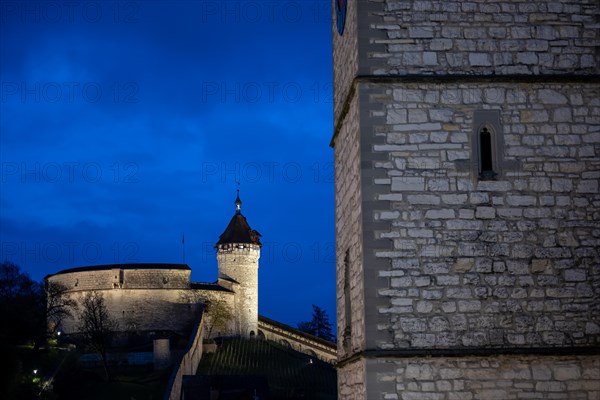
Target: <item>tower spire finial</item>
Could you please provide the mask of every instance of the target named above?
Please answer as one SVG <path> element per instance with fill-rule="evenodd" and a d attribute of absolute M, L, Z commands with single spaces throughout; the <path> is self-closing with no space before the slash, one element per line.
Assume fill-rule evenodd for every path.
<path fill-rule="evenodd" d="M 239 193 L 239 188 L 240 184 L 241 183 L 237 182 L 238 187 L 237 192 L 237 194 L 235 202 L 236 210 L 236 214 L 241 214 L 241 207 L 242 201 L 240 200 Z"/>

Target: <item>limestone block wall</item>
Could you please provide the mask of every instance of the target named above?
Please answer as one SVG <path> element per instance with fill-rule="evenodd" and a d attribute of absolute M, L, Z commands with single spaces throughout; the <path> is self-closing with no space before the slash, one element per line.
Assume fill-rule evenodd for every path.
<path fill-rule="evenodd" d="M 460 346 L 557 346 L 598 345 L 600 341 L 600 310 L 597 303 L 600 293 L 600 238 L 598 231 L 600 216 L 600 86 L 559 83 L 518 84 L 489 82 L 485 84 L 425 84 L 379 87 L 383 94 L 371 106 L 380 108 L 380 124 L 367 128 L 385 141 L 370 148 L 371 153 L 387 155 L 385 160 L 372 163 L 372 169 L 379 175 L 368 183 L 376 188 L 371 197 L 364 200 L 374 207 L 363 211 L 374 224 L 385 222 L 387 229 L 371 229 L 373 252 L 376 258 L 384 261 L 376 275 L 387 280 L 387 285 L 369 289 L 386 301 L 377 305 L 377 310 L 388 322 L 379 321 L 379 331 L 387 336 L 376 343 L 378 348 L 442 348 Z M 502 176 L 493 181 L 479 180 L 470 165 L 479 163 L 473 156 L 471 136 L 475 134 L 473 116 L 479 109 L 499 111 L 504 137 L 504 164 Z M 370 100 L 367 86 L 361 101 Z"/>
<path fill-rule="evenodd" d="M 333 51 L 333 61 L 334 65 L 344 66 L 341 68 L 334 68 L 333 75 L 334 82 L 336 82 L 336 89 L 334 92 L 334 111 L 335 121 L 339 120 L 344 111 L 343 109 L 345 100 L 348 96 L 352 86 L 353 81 L 358 72 L 358 44 L 359 40 L 357 35 L 358 29 L 357 22 L 357 14 L 358 2 L 354 1 L 348 1 L 346 8 L 346 21 L 343 35 L 339 36 L 337 32 L 336 23 L 333 24 L 333 38 L 334 42 Z M 336 15 L 335 2 L 332 2 L 332 12 L 334 16 Z"/>
<path fill-rule="evenodd" d="M 60 273 L 60 274 L 51 276 L 49 281 L 60 283 L 72 290 L 112 289 L 119 284 L 119 278 L 120 270 L 119 268 L 94 271 L 84 271 Z"/>
<path fill-rule="evenodd" d="M 69 295 L 78 302 L 80 309 L 73 311 L 73 317 L 64 320 L 60 329 L 67 334 L 76 332 L 81 308 L 81 302 L 85 295 L 93 291 L 100 292 L 111 315 L 119 324 L 119 331 L 137 331 L 167 330 L 182 331 L 188 329 L 197 315 L 199 306 L 188 301 L 190 268 L 181 266 L 172 268 L 152 264 L 148 267 L 128 265 L 116 265 L 80 268 L 64 271 L 46 278 L 49 282 L 63 284 L 69 291 Z"/>
<path fill-rule="evenodd" d="M 124 332 L 131 331 L 164 331 L 168 330 L 179 331 L 184 331 L 190 328 L 193 321 L 197 316 L 200 306 L 196 304 L 188 304 L 183 299 L 181 290 L 165 289 L 107 289 L 109 290 L 97 290 L 103 297 L 110 316 L 118 322 L 118 331 Z M 76 333 L 79 317 L 82 310 L 81 305 L 83 297 L 91 291 L 72 291 L 69 295 L 77 301 L 80 306 L 74 313 L 74 318 L 67 318 L 62 322 L 61 329 L 66 334 Z"/>
<path fill-rule="evenodd" d="M 336 223 L 336 257 L 337 261 L 336 286 L 336 291 L 338 339 L 338 353 L 343 357 L 365 348 L 364 283 L 362 235 L 362 221 L 361 170 L 360 155 L 361 145 L 358 121 L 358 99 L 354 99 L 351 104 L 338 140 L 335 153 Z"/>
<path fill-rule="evenodd" d="M 554 356 L 543 358 L 532 356 L 497 356 L 492 358 L 488 357 L 414 358 L 387 360 L 367 360 L 368 380 L 372 382 L 378 381 L 380 398 L 406 400 L 506 400 L 529 399 L 570 399 L 593 400 L 600 398 L 600 359 L 591 357 L 576 357 Z M 341 398 L 351 400 L 369 398 L 347 391 Z"/>
<path fill-rule="evenodd" d="M 126 269 L 124 272 L 123 288 L 142 288 L 189 289 L 191 270 L 168 270 L 168 271 L 153 269 Z"/>
<path fill-rule="evenodd" d="M 436 1 L 428 0 L 389 0 L 384 2 L 376 0 L 361 0 L 357 2 L 362 24 L 357 36 L 372 39 L 363 46 L 359 45 L 359 75 L 452 74 L 546 74 L 567 73 L 580 74 L 599 73 L 600 67 L 596 50 L 600 40 L 600 33 L 595 25 L 599 4 L 594 0 L 568 1 L 542 1 L 528 2 L 507 0 L 491 2 L 484 0 L 465 1 L 453 0 Z"/>
<path fill-rule="evenodd" d="M 366 360 L 362 359 L 358 359 L 353 362 L 338 367 L 338 372 L 337 376 L 338 384 L 338 399 L 351 400 L 356 400 L 371 399 L 367 395 L 366 379 L 367 375 Z M 390 380 L 395 379 L 391 376 L 385 377 Z"/>
<path fill-rule="evenodd" d="M 600 117 L 597 13 L 599 2 L 445 1 L 362 0 L 349 3 L 350 22 L 342 38 L 333 26 L 335 108 L 334 137 L 336 176 L 336 203 L 338 332 L 343 335 L 347 320 L 351 320 L 350 345 L 341 335 L 338 342 L 340 399 L 485 399 L 540 398 L 595 399 L 599 397 L 590 369 L 597 369 L 600 338 L 600 234 Z M 493 154 L 497 176 L 488 180 L 480 178 L 481 154 L 477 133 L 482 121 L 491 118 L 495 130 Z"/>
<path fill-rule="evenodd" d="M 600 235 L 600 108 L 600 85 L 562 82 L 528 83 L 489 80 L 481 82 L 358 83 L 356 104 L 360 105 L 358 138 L 345 133 L 354 120 L 343 125 L 336 139 L 336 196 L 338 248 L 338 327 L 342 331 L 345 318 L 343 251 L 362 251 L 361 273 L 351 279 L 350 291 L 363 285 L 361 300 L 352 303 L 362 315 L 363 348 L 338 346 L 341 398 L 438 399 L 486 399 L 537 398 L 596 399 L 599 394 L 593 375 L 583 371 L 597 367 L 599 358 L 594 351 L 600 342 Z M 494 180 L 479 180 L 472 136 L 476 133 L 474 115 L 480 110 L 497 110 L 504 139 L 502 173 Z M 345 202 L 357 194 L 351 169 L 360 164 L 360 206 Z M 414 376 L 416 365 L 428 365 L 432 378 L 421 381 Z M 461 375 L 448 380 L 441 371 L 461 366 Z M 535 352 L 536 347 L 540 354 L 525 356 L 498 356 L 504 353 Z M 590 349 L 590 355 L 562 355 L 578 349 Z M 360 143 L 360 155 L 349 153 L 347 149 Z M 485 358 L 469 356 L 482 349 L 489 355 Z M 362 217 L 349 226 L 350 216 L 360 212 Z M 358 239 L 359 250 L 354 250 L 351 238 Z M 357 379 L 358 370 L 364 371 L 364 380 Z M 426 354 L 438 354 L 435 363 Z M 447 357 L 463 353 L 464 358 Z"/>
<path fill-rule="evenodd" d="M 235 287 L 236 294 L 234 300 L 234 311 L 235 329 L 236 333 L 243 335 L 257 334 L 258 330 L 258 261 L 260 257 L 260 246 L 255 244 L 223 244 L 218 246 L 217 256 L 219 275 L 219 279 L 231 279 L 238 283 Z"/>
<path fill-rule="evenodd" d="M 152 268 L 144 267 L 144 264 L 137 265 L 123 265 L 115 264 L 115 265 L 91 267 L 75 268 L 48 277 L 54 282 L 59 282 L 71 290 L 89 290 L 123 288 L 148 288 L 185 289 L 189 288 L 191 270 L 188 266 L 171 267 L 167 264 L 151 264 Z"/>

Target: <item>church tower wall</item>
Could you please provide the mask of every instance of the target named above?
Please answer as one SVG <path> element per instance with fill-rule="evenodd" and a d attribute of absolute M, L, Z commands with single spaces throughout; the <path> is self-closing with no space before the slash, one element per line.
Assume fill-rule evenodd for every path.
<path fill-rule="evenodd" d="M 337 271 L 338 369 L 340 399 L 440 399 L 599 398 L 600 290 L 600 239 L 597 233 L 600 219 L 600 110 L 597 50 L 600 40 L 593 16 L 599 12 L 597 2 L 543 2 L 374 1 L 347 1 L 345 32 L 340 36 L 334 26 L 335 134 Z M 489 155 L 482 144 L 484 127 L 491 132 Z M 491 167 L 481 169 L 487 156 Z"/>
<path fill-rule="evenodd" d="M 217 257 L 219 273 L 219 279 L 232 280 L 238 283 L 232 286 L 235 292 L 233 309 L 235 325 L 235 333 L 245 336 L 253 335 L 258 333 L 258 261 L 260 257 L 260 248 L 257 244 L 237 243 L 226 243 L 217 246 Z"/>

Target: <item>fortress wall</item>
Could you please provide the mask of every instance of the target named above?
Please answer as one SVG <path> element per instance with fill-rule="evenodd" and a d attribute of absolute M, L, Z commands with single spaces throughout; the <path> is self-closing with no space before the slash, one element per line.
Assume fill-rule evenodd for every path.
<path fill-rule="evenodd" d="M 262 317 L 258 322 L 259 332 L 259 337 L 262 335 L 266 339 L 282 344 L 302 353 L 313 355 L 325 362 L 331 363 L 335 363 L 336 359 L 336 351 L 334 343 L 327 345 L 317 340 L 312 340 L 304 335 L 301 335 L 289 329 L 285 329 L 281 324 L 274 324 L 269 322 Z"/>
<path fill-rule="evenodd" d="M 108 270 L 88 271 L 62 273 L 57 275 L 53 275 L 48 278 L 50 282 L 60 283 L 70 290 L 81 290 L 104 289 L 112 289 L 119 281 L 119 269 Z"/>
<path fill-rule="evenodd" d="M 48 278 L 53 282 L 61 283 L 71 290 L 85 290 L 123 288 L 145 288 L 188 289 L 190 280 L 191 271 L 188 269 L 171 269 L 165 268 L 147 269 L 141 268 L 137 269 L 116 267 L 118 268 L 81 271 L 60 273 Z"/>
<path fill-rule="evenodd" d="M 123 269 L 124 275 L 123 288 L 162 288 L 169 289 L 173 288 L 184 289 L 189 289 L 191 270 L 169 269 L 170 270 L 153 269 Z"/>
<path fill-rule="evenodd" d="M 235 315 L 235 302 L 236 294 L 231 292 L 193 289 L 188 292 L 190 293 L 185 292 L 184 296 L 195 303 L 204 302 L 204 300 L 223 300 L 226 307 L 228 307 L 232 314 Z M 210 335 L 212 337 L 227 336 L 233 334 L 235 331 L 235 321 L 233 317 L 228 323 L 228 327 L 224 330 L 220 330 L 216 328 L 212 328 Z M 204 322 L 205 336 L 209 336 L 209 331 L 213 325 L 211 312 L 210 314 L 206 309 L 202 318 Z"/>
<path fill-rule="evenodd" d="M 182 290 L 168 289 L 110 289 L 96 291 L 102 294 L 110 314 L 119 324 L 118 331 L 144 331 L 165 330 L 182 331 L 190 328 L 199 310 L 199 304 L 188 304 L 183 295 Z M 61 328 L 66 334 L 75 333 L 77 329 L 78 319 L 81 311 L 81 307 L 74 313 L 75 317 L 64 320 Z M 69 295 L 80 304 L 83 298 L 89 291 L 74 291 Z"/>
<path fill-rule="evenodd" d="M 190 304 L 190 298 L 184 294 L 189 293 L 189 270 L 160 268 L 152 269 L 128 269 L 114 268 L 61 273 L 48 277 L 48 281 L 65 285 L 69 291 L 69 295 L 80 304 L 84 296 L 91 291 L 99 291 L 103 296 L 107 307 L 112 317 L 119 322 L 119 331 L 140 330 L 170 330 L 179 331 L 189 328 L 191 322 L 195 317 L 198 310 L 198 305 Z M 74 318 L 69 318 L 64 321 L 61 329 L 66 333 L 75 333 L 81 308 L 74 312 Z"/>

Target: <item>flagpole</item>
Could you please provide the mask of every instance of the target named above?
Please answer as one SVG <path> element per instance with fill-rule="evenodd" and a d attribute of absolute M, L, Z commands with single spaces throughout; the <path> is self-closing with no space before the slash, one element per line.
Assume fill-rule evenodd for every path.
<path fill-rule="evenodd" d="M 182 252 L 183 264 L 185 264 L 185 243 L 184 234 L 182 234 Z"/>

